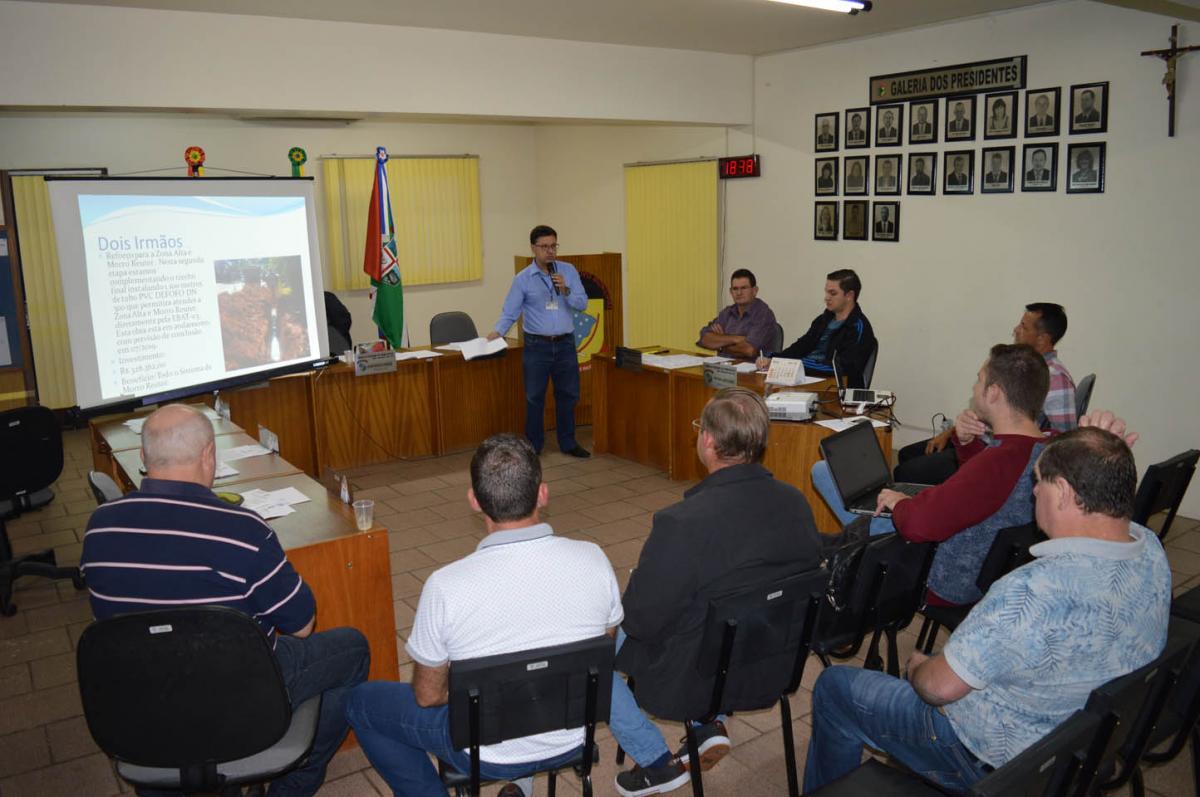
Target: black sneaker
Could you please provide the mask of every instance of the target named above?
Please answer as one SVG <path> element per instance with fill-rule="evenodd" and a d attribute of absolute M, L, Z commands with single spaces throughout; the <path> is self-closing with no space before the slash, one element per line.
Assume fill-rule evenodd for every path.
<path fill-rule="evenodd" d="M 657 767 L 645 768 L 637 766 L 630 770 L 616 774 L 615 789 L 624 797 L 640 797 L 644 795 L 663 794 L 679 788 L 690 781 L 688 769 L 674 758 L 668 764 Z"/>
<path fill-rule="evenodd" d="M 709 770 L 719 762 L 730 751 L 731 743 L 724 725 L 719 719 L 713 722 L 695 727 L 694 731 L 696 738 L 701 770 L 705 772 Z M 689 754 L 685 736 L 675 758 L 686 768 L 689 766 Z"/>
<path fill-rule="evenodd" d="M 562 452 L 568 455 L 577 458 L 585 459 L 591 456 L 590 452 L 578 445 L 568 451 Z"/>

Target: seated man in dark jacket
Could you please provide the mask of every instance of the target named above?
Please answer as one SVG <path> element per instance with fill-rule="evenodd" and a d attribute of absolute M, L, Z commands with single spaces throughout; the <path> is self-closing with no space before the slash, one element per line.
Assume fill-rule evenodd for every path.
<path fill-rule="evenodd" d="M 836 355 L 838 373 L 847 379 L 849 388 L 865 388 L 864 369 L 870 356 L 878 346 L 871 325 L 858 303 L 861 292 L 861 282 L 854 270 L 842 269 L 828 274 L 825 289 L 826 311 L 813 320 L 808 331 L 792 345 L 771 355 L 803 361 L 806 372 L 821 375 L 833 375 L 833 360 Z M 758 359 L 759 369 L 769 367 L 770 357 Z"/>
<path fill-rule="evenodd" d="M 767 442 L 770 420 L 762 397 L 742 387 L 720 390 L 705 407 L 698 423 L 697 454 L 710 475 L 685 493 L 684 501 L 655 513 L 652 529 L 623 597 L 625 616 L 619 636 L 617 666 L 636 680 L 637 703 L 624 681 L 615 677 L 611 726 L 612 734 L 639 766 L 617 775 L 616 790 L 626 797 L 665 793 L 689 782 L 687 746 L 672 754 L 658 729 L 637 708 L 638 703 L 649 712 L 666 716 L 697 716 L 708 708 L 714 680 L 699 678 L 693 665 L 699 653 L 708 602 L 718 595 L 818 567 L 822 542 L 806 499 L 797 488 L 776 480 L 761 464 Z M 696 728 L 701 768 L 707 770 L 729 751 L 730 742 L 721 720 Z"/>

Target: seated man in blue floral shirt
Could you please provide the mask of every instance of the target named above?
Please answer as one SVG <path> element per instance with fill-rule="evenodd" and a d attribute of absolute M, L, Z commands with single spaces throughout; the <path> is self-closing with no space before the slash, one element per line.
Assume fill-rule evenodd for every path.
<path fill-rule="evenodd" d="M 1035 467 L 1036 518 L 1050 539 L 1030 549 L 1036 560 L 998 580 L 950 638 L 941 654 L 931 657 L 914 652 L 908 663 L 908 682 L 881 673 L 843 666 L 829 668 L 818 678 L 813 694 L 813 730 L 805 776 L 806 794 L 858 767 L 865 744 L 880 750 L 948 790 L 964 790 L 991 769 L 1002 766 L 1084 706 L 1091 689 L 1153 661 L 1165 645 L 1171 593 L 1171 572 L 1156 534 L 1131 521 L 1136 482 L 1134 459 L 1122 435 L 1125 425 L 1105 412 L 1096 424 L 1060 435 L 1046 446 Z"/>

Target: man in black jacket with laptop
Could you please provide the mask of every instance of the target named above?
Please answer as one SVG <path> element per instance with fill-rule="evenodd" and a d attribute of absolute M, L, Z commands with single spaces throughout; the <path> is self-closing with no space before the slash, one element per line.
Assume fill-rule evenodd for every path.
<path fill-rule="evenodd" d="M 831 377 L 834 372 L 833 360 L 836 356 L 838 374 L 846 379 L 850 388 L 866 388 L 864 372 L 868 360 L 878 345 L 871 325 L 858 303 L 861 292 L 861 280 L 852 269 L 839 269 L 828 274 L 825 289 L 826 310 L 813 321 L 805 335 L 784 350 L 767 354 L 758 360 L 759 369 L 768 368 L 771 356 L 802 360 L 806 373 Z"/>
<path fill-rule="evenodd" d="M 638 706 L 660 716 L 697 716 L 707 710 L 714 683 L 696 673 L 708 602 L 716 597 L 818 567 L 823 543 L 804 495 L 795 487 L 776 480 L 762 465 L 770 424 L 763 397 L 745 388 L 728 388 L 717 393 L 706 406 L 697 424 L 697 454 L 710 475 L 685 493 L 683 501 L 655 513 L 653 526 L 623 597 L 625 616 L 618 638 L 617 668 L 636 680 Z M 672 753 L 656 726 L 633 708 L 634 696 L 619 677 L 614 681 L 612 734 L 638 765 L 617 775 L 616 790 L 625 797 L 638 797 L 672 791 L 689 782 L 687 745 Z M 729 751 L 730 740 L 720 719 L 696 729 L 701 768 L 707 770 Z M 768 660 L 745 665 L 764 668 L 764 674 L 777 663 Z M 764 695 L 769 703 L 777 694 Z"/>

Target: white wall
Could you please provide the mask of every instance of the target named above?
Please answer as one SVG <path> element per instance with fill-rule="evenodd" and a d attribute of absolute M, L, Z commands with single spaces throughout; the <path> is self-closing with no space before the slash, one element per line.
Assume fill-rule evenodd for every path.
<path fill-rule="evenodd" d="M 864 277 L 863 305 L 882 344 L 874 385 L 898 391 L 898 413 L 906 423 L 927 428 L 932 412 L 956 413 L 965 404 L 975 374 L 991 343 L 1006 342 L 1027 301 L 1059 301 L 1067 308 L 1071 328 L 1058 349 L 1075 377 L 1098 373 L 1092 406 L 1117 410 L 1144 434 L 1135 452 L 1142 466 L 1200 444 L 1200 416 L 1195 412 L 1200 379 L 1196 301 L 1200 296 L 1195 209 L 1200 179 L 1200 90 L 1180 80 L 1176 139 L 1167 138 L 1162 63 L 1138 56 L 1141 50 L 1163 44 L 1170 19 L 1088 2 L 1069 2 L 867 40 L 762 57 L 756 67 L 757 137 L 766 176 L 730 187 L 727 259 L 756 269 L 763 292 L 791 338 L 819 311 L 823 274 L 840 267 L 854 268 Z M 813 241 L 813 114 L 864 105 L 869 75 L 1028 53 L 1029 88 L 1110 80 L 1112 101 L 1107 135 L 1060 137 L 1060 159 L 1071 141 L 1103 140 L 1108 144 L 1107 189 L 1103 195 L 1065 195 L 1061 163 L 1058 193 L 901 198 L 900 243 Z M 1200 516 L 1200 487 L 1192 486 L 1185 510 Z M 747 150 L 744 136 L 733 132 L 730 150 Z M 897 436 L 900 443 L 915 439 L 918 429 Z M 974 142 L 973 149 L 996 145 L 1023 142 Z M 921 150 L 961 148 L 942 144 Z"/>
<path fill-rule="evenodd" d="M 745 56 L 380 25 L 0 0 L 0 75 L 20 76 L 0 83 L 0 106 L 231 109 L 326 112 L 383 113 L 721 123 L 745 123 L 750 118 L 749 84 L 752 58 Z"/>
<path fill-rule="evenodd" d="M 317 198 L 321 199 L 319 154 L 371 154 L 378 145 L 386 146 L 391 154 L 479 154 L 484 267 L 483 280 L 456 284 L 406 288 L 406 316 L 413 344 L 428 343 L 428 320 L 439 311 L 459 309 L 469 313 L 481 329 L 494 325 L 500 303 L 513 275 L 513 255 L 529 251 L 527 232 L 540 221 L 533 177 L 536 167 L 534 130 L 528 125 L 493 124 L 422 124 L 367 121 L 334 127 L 292 127 L 258 124 L 201 115 L 92 113 L 50 114 L 0 113 L 0 169 L 67 166 L 106 166 L 112 174 L 173 166 L 171 174 L 182 175 L 182 153 L 191 143 L 204 146 L 209 166 L 268 174 L 290 174 L 286 153 L 291 146 L 304 146 L 310 157 L 305 173 L 317 177 Z M 339 294 L 354 315 L 354 340 L 374 339 L 370 303 L 364 291 Z M 210 167 L 211 175 L 226 174 Z"/>

